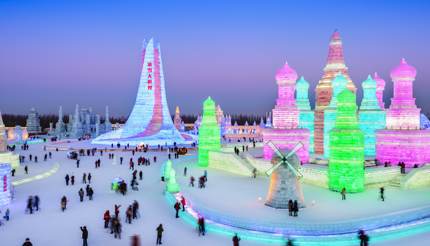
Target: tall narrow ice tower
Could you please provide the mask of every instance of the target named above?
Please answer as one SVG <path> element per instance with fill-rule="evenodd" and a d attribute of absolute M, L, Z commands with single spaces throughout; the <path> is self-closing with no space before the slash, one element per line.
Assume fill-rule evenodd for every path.
<path fill-rule="evenodd" d="M 316 87 L 316 102 L 315 111 L 314 148 L 316 154 L 324 154 L 324 111 L 330 102 L 332 97 L 332 81 L 339 72 L 347 79 L 347 88 L 355 93 L 356 88 L 349 76 L 347 67 L 345 64 L 343 52 L 342 41 L 339 32 L 335 31 L 332 35 L 330 41 L 327 62 L 323 70 L 324 74 Z"/>
<path fill-rule="evenodd" d="M 148 42 L 144 42 L 144 47 L 142 55 L 143 59 L 142 70 L 136 100 L 134 106 L 128 119 L 123 128 L 104 134 L 93 140 L 93 143 L 100 144 L 122 143 L 133 145 L 143 144 L 154 145 L 163 145 L 184 144 L 188 143 L 175 127 L 171 118 L 167 103 L 163 68 L 160 45 L 155 43 L 153 39 Z"/>

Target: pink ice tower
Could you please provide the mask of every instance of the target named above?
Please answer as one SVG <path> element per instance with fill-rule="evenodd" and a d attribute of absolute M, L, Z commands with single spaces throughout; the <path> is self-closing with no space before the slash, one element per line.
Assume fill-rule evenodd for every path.
<path fill-rule="evenodd" d="M 413 95 L 413 82 L 416 76 L 416 69 L 405 61 L 403 58 L 400 65 L 391 71 L 391 75 L 394 85 L 393 87 L 394 91 L 390 106 L 386 113 L 386 129 L 377 131 L 376 158 L 383 163 L 387 162 L 392 165 L 396 165 L 400 162 L 404 162 L 408 168 L 416 164 L 420 165 L 430 161 L 430 131 L 420 129 L 420 108 L 417 107 Z"/>
<path fill-rule="evenodd" d="M 264 142 L 270 141 L 281 149 L 292 149 L 299 141 L 305 146 L 297 152 L 298 156 L 302 163 L 305 163 L 309 161 L 309 146 L 310 130 L 298 128 L 299 124 L 299 110 L 296 104 L 296 100 L 294 94 L 295 93 L 296 81 L 298 77 L 296 71 L 289 66 L 287 62 L 276 74 L 276 79 L 278 87 L 278 96 L 275 107 L 272 111 L 273 117 L 273 128 L 267 128 L 263 130 L 263 138 Z M 273 155 L 273 151 L 269 146 L 265 145 L 263 150 L 265 159 L 271 159 Z"/>
<path fill-rule="evenodd" d="M 385 87 L 385 80 L 380 77 L 379 76 L 375 71 L 373 79 L 376 81 L 376 96 L 378 100 L 378 103 L 381 109 L 385 109 L 385 105 L 383 99 L 383 94 Z"/>
<path fill-rule="evenodd" d="M 276 79 L 278 87 L 278 97 L 275 108 L 272 110 L 273 118 L 273 128 L 283 128 L 290 129 L 298 127 L 299 117 L 299 111 L 296 105 L 296 101 L 294 96 L 296 84 L 296 81 L 298 77 L 296 71 L 289 66 L 287 62 L 286 62 L 283 68 L 279 69 L 276 75 Z"/>

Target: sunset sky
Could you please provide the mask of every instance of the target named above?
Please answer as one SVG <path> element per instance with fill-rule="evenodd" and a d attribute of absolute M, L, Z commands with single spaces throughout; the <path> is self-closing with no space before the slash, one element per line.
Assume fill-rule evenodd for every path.
<path fill-rule="evenodd" d="M 154 37 L 161 45 L 169 106 L 172 114 L 175 106 L 179 105 L 183 113 L 196 114 L 201 111 L 203 99 L 210 95 L 228 113 L 263 113 L 271 110 L 275 102 L 277 90 L 274 78 L 276 71 L 286 62 L 311 83 L 310 96 L 313 105 L 314 88 L 321 76 L 327 55 L 329 38 L 335 28 L 339 30 L 343 41 L 345 58 L 352 79 L 359 89 L 358 99 L 361 100 L 361 82 L 376 71 L 386 80 L 385 102 L 388 106 L 392 93 L 392 82 L 389 76 L 390 70 L 397 65 L 403 57 L 418 70 L 414 91 L 418 106 L 430 113 L 430 27 L 430 1 L 385 1 L 381 0 L 359 1 L 305 1 L 187 1 L 86 1 L 82 0 L 66 1 L 17 1 L 1 0 L 0 6 L 0 110 L 4 113 L 25 114 L 33 106 L 41 113 L 56 113 L 60 104 L 66 113 L 72 112 L 76 103 L 82 106 L 91 106 L 96 112 L 103 113 L 104 105 L 109 105 L 113 116 L 128 116 L 135 99 L 140 73 L 142 40 Z"/>

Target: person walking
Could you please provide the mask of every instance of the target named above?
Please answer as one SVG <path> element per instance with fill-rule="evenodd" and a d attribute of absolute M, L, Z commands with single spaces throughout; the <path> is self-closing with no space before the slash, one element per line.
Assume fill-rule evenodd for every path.
<path fill-rule="evenodd" d="M 66 196 L 63 196 L 61 199 L 61 206 L 62 212 L 64 212 L 66 208 L 67 204 L 67 200 Z"/>
<path fill-rule="evenodd" d="M 202 235 L 204 236 L 205 234 L 205 221 L 203 216 L 199 216 L 198 219 L 198 226 L 199 236 Z"/>
<path fill-rule="evenodd" d="M 73 186 L 75 182 L 75 177 L 73 174 L 70 179 L 71 185 Z"/>
<path fill-rule="evenodd" d="M 239 243 L 241 239 L 240 239 L 237 234 L 236 232 L 232 239 L 233 242 L 233 246 L 239 246 Z"/>
<path fill-rule="evenodd" d="M 37 195 L 35 196 L 34 197 L 34 207 L 36 211 L 39 211 L 40 199 Z"/>
<path fill-rule="evenodd" d="M 288 202 L 288 206 L 289 216 L 293 216 L 293 201 L 290 199 Z"/>
<path fill-rule="evenodd" d="M 110 212 L 109 210 L 106 210 L 103 216 L 104 224 L 104 228 L 108 228 L 110 219 L 111 219 Z"/>
<path fill-rule="evenodd" d="M 88 179 L 88 183 L 91 184 L 91 181 L 92 177 L 91 173 L 88 173 L 87 177 Z"/>
<path fill-rule="evenodd" d="M 69 182 L 70 178 L 68 174 L 66 174 L 65 178 L 66 186 L 70 185 L 69 184 Z"/>
<path fill-rule="evenodd" d="M 83 202 L 84 194 L 84 192 L 82 188 L 81 188 L 78 193 L 80 200 L 80 202 Z"/>
<path fill-rule="evenodd" d="M 385 190 L 384 187 L 381 187 L 380 190 L 380 198 L 383 202 L 385 200 L 384 193 Z"/>
<path fill-rule="evenodd" d="M 82 179 L 82 183 L 85 184 L 87 183 L 87 177 L 86 173 L 83 173 Z"/>
<path fill-rule="evenodd" d="M 82 232 L 82 234 L 83 246 L 88 246 L 88 241 L 87 243 L 88 237 L 88 231 L 86 227 L 87 226 L 82 226 L 84 227 L 80 227 L 80 228 Z"/>
<path fill-rule="evenodd" d="M 25 241 L 22 246 L 33 246 L 33 245 L 28 237 L 27 239 L 26 237 Z"/>
<path fill-rule="evenodd" d="M 341 192 L 342 200 L 346 200 L 346 188 L 342 188 Z"/>
<path fill-rule="evenodd" d="M 186 201 L 184 197 L 185 196 L 181 196 L 182 211 L 184 212 L 185 210 Z"/>
<path fill-rule="evenodd" d="M 179 211 L 181 207 L 180 203 L 178 201 L 174 204 L 174 208 L 176 212 L 176 218 L 179 218 Z"/>
<path fill-rule="evenodd" d="M 297 200 L 294 200 L 293 205 L 293 214 L 295 218 L 296 216 L 297 218 L 298 214 L 299 209 Z"/>
<path fill-rule="evenodd" d="M 162 235 L 164 231 L 163 226 L 162 224 L 158 224 L 160 225 L 156 228 L 157 234 L 156 246 L 157 245 L 161 245 L 162 243 Z"/>
<path fill-rule="evenodd" d="M 187 168 L 185 165 L 183 172 L 183 176 L 187 176 Z"/>

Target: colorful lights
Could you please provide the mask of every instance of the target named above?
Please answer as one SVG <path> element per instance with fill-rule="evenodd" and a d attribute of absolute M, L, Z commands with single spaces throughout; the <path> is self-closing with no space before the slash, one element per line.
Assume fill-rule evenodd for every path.
<path fill-rule="evenodd" d="M 355 94 L 345 88 L 338 96 L 337 111 L 335 126 L 335 128 L 330 131 L 330 153 L 328 173 L 329 183 L 329 187 L 331 190 L 340 191 L 345 188 L 347 192 L 359 192 L 364 191 L 364 133 L 359 129 L 356 112 L 357 110 Z"/>
<path fill-rule="evenodd" d="M 347 88 L 352 91 L 355 92 L 356 89 L 348 74 L 348 69 L 345 64 L 344 59 L 342 43 L 339 32 L 335 31 L 332 36 L 330 41 L 329 48 L 328 56 L 326 65 L 323 69 L 324 73 L 315 90 L 316 94 L 315 118 L 314 129 L 314 148 L 316 154 L 324 154 L 324 111 L 325 107 L 327 107 L 331 100 L 332 94 L 332 81 L 339 72 L 343 74 L 348 81 Z"/>
<path fill-rule="evenodd" d="M 209 97 L 203 102 L 203 115 L 201 124 L 199 130 L 199 135 L 198 158 L 198 165 L 201 167 L 208 167 L 209 163 L 208 161 L 209 151 L 215 151 L 220 150 L 221 146 L 220 139 L 220 128 L 217 122 L 216 113 L 215 102 Z"/>
<path fill-rule="evenodd" d="M 8 164 L 4 163 L 0 163 L 0 207 L 4 206 L 9 204 L 11 200 L 11 166 Z"/>
<path fill-rule="evenodd" d="M 348 82 L 345 76 L 340 73 L 338 73 L 334 79 L 332 83 L 332 97 L 329 104 L 324 111 L 324 157 L 327 158 L 329 157 L 329 151 L 330 153 L 329 144 L 329 132 L 334 128 L 335 124 L 336 117 L 337 111 L 337 96 L 345 89 Z"/>
<path fill-rule="evenodd" d="M 372 156 L 372 157 L 376 155 L 376 140 L 375 131 L 379 129 L 384 129 L 386 124 L 385 119 L 385 111 L 380 108 L 380 102 L 377 93 L 377 82 L 371 78 L 370 74 L 367 79 L 362 83 L 363 91 L 363 98 L 360 106 L 359 117 L 360 129 L 364 132 L 365 136 L 365 156 Z"/>
<path fill-rule="evenodd" d="M 299 112 L 294 95 L 296 84 L 297 75 L 296 71 L 289 66 L 287 62 L 277 73 L 276 77 L 278 88 L 278 96 L 275 107 L 272 111 L 273 115 L 273 128 L 265 128 L 263 131 L 263 141 L 265 142 L 270 141 L 280 149 L 287 148 L 292 149 L 298 142 L 302 142 L 304 146 L 297 153 L 301 162 L 306 164 L 309 160 L 309 147 L 310 133 L 309 129 L 303 128 L 304 129 L 299 128 Z M 264 155 L 264 159 L 268 160 L 273 158 L 273 149 L 266 145 L 265 144 L 263 148 Z M 267 121 L 269 124 L 269 117 Z"/>
<path fill-rule="evenodd" d="M 394 91 L 390 106 L 386 113 L 386 130 L 379 130 L 376 134 L 376 157 L 380 163 L 388 163 L 392 165 L 396 165 L 400 162 L 404 162 L 407 168 L 416 165 L 421 165 L 430 161 L 430 132 L 427 130 L 420 130 L 420 109 L 416 106 L 413 94 L 413 84 L 416 74 L 416 69 L 408 64 L 403 58 L 400 65 L 391 71 L 391 75 L 394 85 L 393 87 Z"/>
<path fill-rule="evenodd" d="M 156 44 L 152 39 L 148 42 L 144 42 L 143 59 L 142 71 L 141 75 L 135 104 L 132 111 L 123 128 L 101 135 L 91 142 L 97 144 L 112 144 L 120 143 L 134 145 L 138 145 L 142 143 L 154 146 L 161 145 L 190 144 L 191 142 L 184 139 L 174 125 L 171 118 L 167 104 L 166 93 L 164 76 L 160 45 Z"/>
<path fill-rule="evenodd" d="M 296 103 L 299 110 L 299 128 L 307 128 L 310 132 L 309 145 L 309 149 L 310 153 L 314 153 L 314 113 L 311 108 L 308 96 L 309 84 L 303 76 L 297 81 L 296 88 Z"/>

